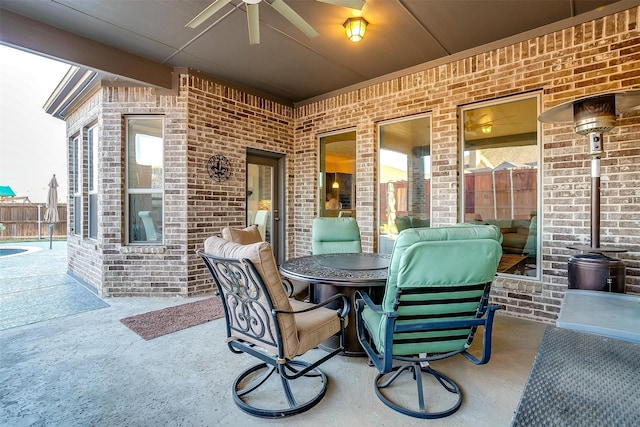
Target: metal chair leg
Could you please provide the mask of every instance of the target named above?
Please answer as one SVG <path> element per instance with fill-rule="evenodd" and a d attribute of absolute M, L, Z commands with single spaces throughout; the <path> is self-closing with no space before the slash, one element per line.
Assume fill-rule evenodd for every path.
<path fill-rule="evenodd" d="M 307 362 L 297 361 L 289 361 L 286 366 L 276 367 L 263 363 L 254 366 L 244 371 L 235 379 L 232 390 L 235 403 L 243 411 L 251 415 L 264 418 L 281 418 L 298 414 L 304 412 L 319 403 L 326 393 L 327 385 L 327 376 L 317 368 L 311 370 L 299 378 L 294 380 L 286 379 L 278 369 L 288 369 L 292 371 L 309 366 Z M 254 401 L 260 402 L 261 406 L 255 405 Z M 254 399 L 252 395 L 260 396 Z M 266 400 L 265 396 L 270 396 Z"/>
<path fill-rule="evenodd" d="M 430 419 L 442 418 L 454 413 L 460 408 L 462 400 L 462 395 L 460 390 L 456 383 L 448 377 L 428 366 L 421 367 L 419 362 L 411 364 L 403 364 L 392 368 L 391 372 L 384 374 L 378 374 L 375 380 L 375 390 L 378 397 L 385 405 L 398 412 L 415 418 Z M 431 401 L 427 402 L 424 395 L 423 373 L 431 376 L 449 393 L 455 396 L 455 401 L 446 405 L 441 404 L 438 406 L 446 406 L 442 409 L 432 410 L 430 406 Z M 394 391 L 392 386 L 395 381 L 405 373 L 411 374 L 413 381 L 416 381 L 416 387 L 417 409 L 411 408 L 406 405 L 399 403 L 403 399 L 393 399 L 392 395 Z M 398 386 L 397 390 L 404 391 L 406 387 Z"/>

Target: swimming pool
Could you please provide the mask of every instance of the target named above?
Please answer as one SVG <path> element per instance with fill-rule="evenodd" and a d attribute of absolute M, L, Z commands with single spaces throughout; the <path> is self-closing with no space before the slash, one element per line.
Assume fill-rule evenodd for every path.
<path fill-rule="evenodd" d="M 5 247 L 0 247 L 0 257 L 7 257 L 20 255 L 41 250 L 43 248 L 28 246 L 21 247 L 17 246 L 9 246 Z"/>
<path fill-rule="evenodd" d="M 25 250 L 27 249 L 13 248 L 0 248 L 0 257 L 6 256 L 19 254 L 27 251 Z"/>

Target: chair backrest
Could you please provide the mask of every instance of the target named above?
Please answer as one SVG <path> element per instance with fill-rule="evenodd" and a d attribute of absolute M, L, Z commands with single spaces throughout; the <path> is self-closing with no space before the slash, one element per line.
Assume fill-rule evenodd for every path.
<path fill-rule="evenodd" d="M 313 220 L 312 229 L 312 254 L 316 255 L 320 254 L 339 253 L 358 253 L 362 251 L 359 227 L 355 219 L 350 217 L 338 217 L 334 218 L 326 217 L 318 217 Z"/>
<path fill-rule="evenodd" d="M 382 309 L 388 312 L 397 312 L 396 325 L 412 323 L 425 323 L 448 320 L 472 319 L 481 316 L 487 304 L 490 285 L 495 275 L 501 255 L 501 235 L 497 226 L 471 225 L 437 228 L 408 229 L 399 234 L 392 253 Z M 465 349 L 472 327 L 455 331 L 425 331 L 415 330 L 409 333 L 395 333 L 393 337 L 393 354 L 441 353 Z M 379 342 L 384 342 L 386 331 L 380 330 Z M 381 322 L 382 330 L 386 322 Z"/>
<path fill-rule="evenodd" d="M 155 218 L 152 212 L 148 211 L 139 211 L 138 214 L 142 221 L 145 231 L 146 237 L 148 241 L 155 241 L 160 240 L 160 234 L 158 233 Z"/>
<path fill-rule="evenodd" d="M 266 349 L 279 357 L 290 358 L 296 355 L 299 343 L 294 315 L 289 314 L 272 315 L 272 309 L 291 311 L 291 305 L 282 283 L 270 243 L 262 242 L 244 245 L 213 236 L 205 241 L 204 254 L 200 254 L 211 274 L 222 299 L 226 317 L 228 338 L 245 340 Z"/>
<path fill-rule="evenodd" d="M 239 229 L 230 227 L 224 227 L 222 230 L 222 238 L 229 241 L 241 244 L 246 244 L 257 243 L 263 241 L 262 237 L 256 225 L 252 225 L 243 229 Z"/>

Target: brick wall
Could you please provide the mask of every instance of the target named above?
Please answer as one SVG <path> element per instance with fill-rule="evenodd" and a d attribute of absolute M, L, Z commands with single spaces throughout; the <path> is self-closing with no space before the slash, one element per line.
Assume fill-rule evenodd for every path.
<path fill-rule="evenodd" d="M 100 222 L 98 242 L 69 236 L 70 270 L 109 296 L 142 295 L 195 295 L 211 292 L 211 281 L 194 252 L 208 236 L 219 233 L 223 225 L 244 226 L 246 148 L 266 150 L 286 155 L 287 257 L 309 254 L 311 222 L 317 214 L 318 136 L 326 132 L 354 129 L 357 133 L 356 163 L 358 196 L 356 208 L 365 252 L 376 250 L 377 122 L 429 112 L 432 120 L 432 226 L 450 225 L 458 221 L 459 122 L 457 117 L 459 106 L 527 92 L 541 93 L 543 110 L 577 97 L 605 91 L 640 88 L 640 33 L 637 27 L 639 8 L 633 9 L 558 32 L 404 76 L 296 108 L 286 106 L 192 75 L 181 75 L 179 95 L 160 95 L 150 88 L 102 87 L 67 118 L 69 138 L 97 121 L 100 126 Z M 571 125 L 543 125 L 542 169 L 542 281 L 497 278 L 492 297 L 512 315 L 549 320 L 555 318 L 566 284 L 566 261 L 573 252 L 565 246 L 589 238 L 589 160 L 585 138 L 574 134 Z M 124 246 L 124 116 L 130 114 L 163 114 L 165 118 L 165 246 Z M 627 290 L 640 294 L 640 190 L 637 183 L 640 176 L 640 115 L 621 117 L 618 127 L 605 135 L 605 157 L 602 162 L 602 244 L 624 245 L 630 250 L 619 257 L 627 262 Z M 228 156 L 233 171 L 227 182 L 213 183 L 204 166 L 214 153 Z"/>
<path fill-rule="evenodd" d="M 181 79 L 181 92 L 185 94 L 189 114 L 187 134 L 188 144 L 186 185 L 187 189 L 187 215 L 185 225 L 189 229 L 187 246 L 189 275 L 187 283 L 189 296 L 211 291 L 211 279 L 201 260 L 194 255 L 195 250 L 203 247 L 204 240 L 209 236 L 220 233 L 224 226 L 244 227 L 246 220 L 246 153 L 248 148 L 283 154 L 287 156 L 285 199 L 291 200 L 289 189 L 293 188 L 293 175 L 290 171 L 293 151 L 293 111 L 290 107 L 233 89 L 225 87 L 200 77 L 183 75 Z M 205 167 L 208 159 L 215 154 L 225 155 L 231 163 L 231 176 L 220 184 L 211 180 Z M 287 221 L 288 226 L 287 235 L 292 236 L 293 213 L 289 211 Z"/>
<path fill-rule="evenodd" d="M 376 216 L 373 181 L 376 174 L 376 122 L 428 112 L 432 118 L 432 226 L 454 224 L 460 217 L 458 202 L 459 138 L 457 111 L 460 106 L 507 96 L 537 91 L 542 93 L 543 111 L 557 104 L 594 93 L 640 88 L 640 53 L 639 8 L 634 8 L 623 12 L 561 31 L 384 82 L 300 107 L 296 109 L 296 152 L 309 154 L 295 159 L 296 182 L 294 192 L 296 234 L 294 254 L 301 255 L 309 252 L 311 220 L 316 214 L 316 204 L 309 194 L 316 194 L 315 166 L 317 162 L 316 139 L 318 134 L 344 128 L 354 128 L 357 133 L 357 185 L 360 190 L 357 209 L 366 252 L 375 249 L 374 239 Z M 590 195 L 590 160 L 585 137 L 574 134 L 572 125 L 544 125 L 543 126 L 542 189 L 542 282 L 499 277 L 495 282 L 493 299 L 513 315 L 541 319 L 555 319 L 567 281 L 566 264 L 573 251 L 566 249 L 566 245 L 589 239 Z M 604 144 L 606 155 L 602 162 L 602 245 L 613 244 L 628 248 L 628 252 L 619 256 L 627 263 L 627 292 L 640 293 L 640 189 L 638 183 L 640 167 L 640 116 L 636 114 L 619 119 L 617 128 L 605 135 Z"/>
<path fill-rule="evenodd" d="M 99 135 L 99 154 L 98 199 L 99 211 L 98 240 L 88 239 L 88 230 L 84 229 L 76 236 L 70 231 L 68 240 L 69 254 L 69 270 L 72 274 L 95 288 L 101 296 L 128 296 L 175 295 L 186 296 L 186 223 L 187 213 L 184 209 L 186 198 L 186 113 L 184 97 L 157 94 L 152 88 L 134 87 L 113 87 L 103 86 L 98 89 L 93 96 L 67 117 L 67 132 L 71 140 L 77 134 L 85 143 L 87 129 L 97 123 Z M 163 230 L 166 246 L 124 246 L 125 238 L 124 205 L 125 201 L 125 179 L 126 115 L 162 114 L 165 121 L 165 172 L 165 206 L 166 220 Z M 86 198 L 86 175 L 80 183 L 85 189 Z M 69 156 L 72 165 L 72 154 L 70 149 Z M 73 201 L 70 193 L 70 207 Z M 84 153 L 86 164 L 86 147 Z"/>
<path fill-rule="evenodd" d="M 68 252 L 68 270 L 75 277 L 96 289 L 99 295 L 104 296 L 102 285 L 103 277 L 102 253 L 96 240 L 89 240 L 85 238 L 88 234 L 88 229 L 75 230 L 74 194 L 76 190 L 73 186 L 74 181 L 74 150 L 73 139 L 77 137 L 86 146 L 88 128 L 93 125 L 101 123 L 102 101 L 102 95 L 101 91 L 96 91 L 80 105 L 65 119 L 68 142 L 67 154 L 69 177 L 67 234 Z M 77 178 L 79 186 L 87 186 L 87 176 L 82 176 Z M 83 204 L 86 208 L 88 202 L 88 198 L 85 190 Z M 85 150 L 82 163 L 86 165 L 88 161 Z M 98 178 L 100 182 L 105 173 L 101 172 Z"/>

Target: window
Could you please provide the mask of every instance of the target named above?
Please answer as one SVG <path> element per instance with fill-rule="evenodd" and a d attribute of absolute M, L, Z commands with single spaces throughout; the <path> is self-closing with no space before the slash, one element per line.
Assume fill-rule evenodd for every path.
<path fill-rule="evenodd" d="M 498 273 L 539 277 L 540 266 L 538 245 L 539 237 L 538 231 L 540 200 L 538 189 L 540 184 L 539 164 L 540 152 L 538 140 L 538 113 L 539 97 L 528 95 L 510 99 L 464 107 L 461 112 L 462 153 L 461 202 L 464 222 L 498 225 L 503 235 L 503 255 Z"/>
<path fill-rule="evenodd" d="M 73 151 L 72 155 L 73 169 L 72 185 L 73 193 L 73 204 L 74 224 L 73 235 L 82 235 L 82 190 L 81 186 L 82 182 L 81 178 L 82 164 L 82 145 L 78 136 L 77 136 L 72 140 Z"/>
<path fill-rule="evenodd" d="M 335 217 L 340 216 L 350 216 L 355 217 L 356 199 L 355 187 L 356 183 L 356 135 L 354 131 L 324 136 L 320 138 L 320 177 L 319 181 L 320 197 L 319 211 L 321 216 Z"/>
<path fill-rule="evenodd" d="M 88 182 L 89 203 L 88 201 L 89 233 L 89 238 L 93 239 L 97 239 L 98 219 L 98 131 L 97 127 L 93 127 L 88 130 Z"/>
<path fill-rule="evenodd" d="M 163 240 L 163 164 L 164 160 L 163 119 L 158 117 L 129 117 L 127 121 L 127 234 L 129 243 L 153 243 L 160 244 Z"/>
<path fill-rule="evenodd" d="M 379 146 L 379 178 L 378 183 L 379 253 L 391 253 L 396 237 L 400 231 L 409 228 L 429 227 L 431 215 L 431 167 L 430 144 L 431 122 L 430 116 L 419 116 L 408 119 L 397 120 L 380 124 L 378 128 Z"/>

